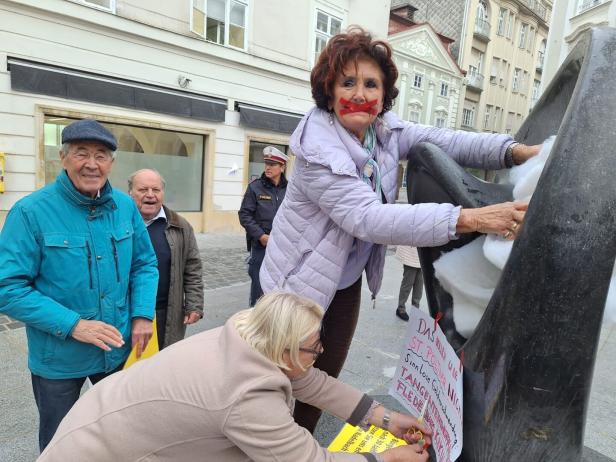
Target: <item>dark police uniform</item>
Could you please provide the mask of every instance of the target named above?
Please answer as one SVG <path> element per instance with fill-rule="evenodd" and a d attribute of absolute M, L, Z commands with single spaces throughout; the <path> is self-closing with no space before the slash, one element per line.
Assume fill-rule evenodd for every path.
<path fill-rule="evenodd" d="M 240 222 L 246 231 L 248 250 L 251 252 L 248 271 L 251 278 L 250 306 L 254 306 L 258 298 L 263 294 L 259 280 L 259 273 L 266 249 L 258 240 L 264 234 L 270 234 L 274 217 L 286 194 L 287 181 L 283 172 L 277 187 L 263 173 L 260 178 L 254 180 L 248 186 L 243 199 L 241 207 L 238 213 Z"/>

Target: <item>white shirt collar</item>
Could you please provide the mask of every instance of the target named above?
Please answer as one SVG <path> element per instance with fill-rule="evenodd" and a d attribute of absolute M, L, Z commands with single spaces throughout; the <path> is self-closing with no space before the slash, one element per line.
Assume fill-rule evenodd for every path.
<path fill-rule="evenodd" d="M 145 220 L 145 223 L 146 227 L 153 223 L 153 222 L 159 218 L 163 218 L 166 222 L 167 220 L 167 218 L 163 208 L 162 205 L 157 215 L 151 219 L 147 220 Z"/>

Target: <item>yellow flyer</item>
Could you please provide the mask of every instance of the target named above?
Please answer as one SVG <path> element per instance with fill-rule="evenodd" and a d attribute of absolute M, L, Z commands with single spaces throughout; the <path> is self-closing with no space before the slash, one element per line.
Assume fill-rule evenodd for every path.
<path fill-rule="evenodd" d="M 334 452 L 346 452 L 350 453 L 369 452 L 379 453 L 391 448 L 407 444 L 403 439 L 399 439 L 392 434 L 375 426 L 371 426 L 368 431 L 364 431 L 360 428 L 346 424 L 329 446 L 328 450 Z"/>
<path fill-rule="evenodd" d="M 154 317 L 153 324 L 153 333 L 140 358 L 137 360 L 136 353 L 136 347 L 133 347 L 124 365 L 123 369 L 126 369 L 138 361 L 149 358 L 155 354 L 159 351 L 158 344 L 157 331 L 156 324 L 156 320 Z"/>

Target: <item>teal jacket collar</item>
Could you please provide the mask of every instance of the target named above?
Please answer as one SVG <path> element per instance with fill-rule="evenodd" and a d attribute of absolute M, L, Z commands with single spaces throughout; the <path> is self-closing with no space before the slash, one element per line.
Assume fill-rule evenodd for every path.
<path fill-rule="evenodd" d="M 63 169 L 58 176 L 56 180 L 57 188 L 62 196 L 76 205 L 90 208 L 107 207 L 113 210 L 117 208 L 112 196 L 113 189 L 108 180 L 100 191 L 99 197 L 93 199 L 81 193 L 77 190 L 68 176 L 67 172 Z"/>

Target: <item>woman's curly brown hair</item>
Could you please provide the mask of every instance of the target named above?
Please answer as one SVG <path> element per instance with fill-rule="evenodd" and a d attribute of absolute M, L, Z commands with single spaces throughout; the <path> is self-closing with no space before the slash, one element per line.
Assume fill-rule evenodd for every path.
<path fill-rule="evenodd" d="M 370 33 L 357 26 L 352 26 L 347 32 L 333 36 L 320 54 L 311 74 L 311 81 L 312 95 L 318 108 L 328 111 L 333 98 L 334 85 L 338 76 L 342 73 L 345 66 L 352 61 L 357 65 L 357 61 L 366 58 L 371 59 L 378 64 L 384 75 L 384 88 L 383 109 L 379 116 L 390 110 L 398 93 L 395 83 L 398 77 L 398 71 L 392 59 L 392 50 L 387 42 L 380 40 L 373 41 Z"/>

